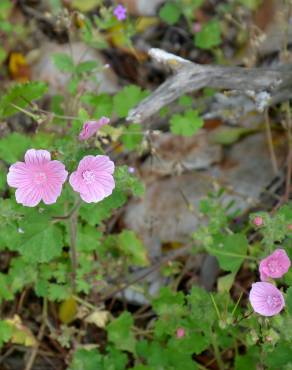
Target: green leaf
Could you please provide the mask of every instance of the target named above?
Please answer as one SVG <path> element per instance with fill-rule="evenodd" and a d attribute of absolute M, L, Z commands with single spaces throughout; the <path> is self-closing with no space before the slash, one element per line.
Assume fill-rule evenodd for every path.
<path fill-rule="evenodd" d="M 13 294 L 10 286 L 9 285 L 9 276 L 6 274 L 0 273 L 0 303 L 3 299 L 5 300 L 9 300 L 13 299 Z"/>
<path fill-rule="evenodd" d="M 72 59 L 68 54 L 62 53 L 57 53 L 52 56 L 52 58 L 53 62 L 58 69 L 63 72 L 66 72 L 71 73 L 74 71 L 75 67 L 74 63 Z"/>
<path fill-rule="evenodd" d="M 202 30 L 197 33 L 195 37 L 195 45 L 200 48 L 203 49 L 210 49 L 214 47 L 219 46 L 221 43 L 221 29 L 220 24 L 217 20 L 212 20 L 207 23 L 203 25 Z"/>
<path fill-rule="evenodd" d="M 212 325 L 216 317 L 216 313 L 210 296 L 207 291 L 199 287 L 193 286 L 189 295 L 187 298 L 188 302 L 191 306 L 191 317 L 193 321 L 201 331 L 209 331 L 210 326 Z"/>
<path fill-rule="evenodd" d="M 232 235 L 218 235 L 214 237 L 214 241 L 211 246 L 207 247 L 207 251 L 212 255 L 216 256 L 219 262 L 221 268 L 226 271 L 236 272 L 240 267 L 246 256 L 248 246 L 248 242 L 246 236 L 242 234 L 234 234 Z"/>
<path fill-rule="evenodd" d="M 260 352 L 258 347 L 252 346 L 254 347 L 250 347 L 245 355 L 240 355 L 236 356 L 235 363 L 235 370 L 256 370 L 260 359 Z"/>
<path fill-rule="evenodd" d="M 123 135 L 121 136 L 121 140 L 126 149 L 131 150 L 133 150 L 137 148 L 141 143 L 143 139 L 143 135 L 141 126 L 142 125 L 133 123 L 128 126 L 124 131 Z"/>
<path fill-rule="evenodd" d="M 109 341 L 113 343 L 117 349 L 132 352 L 130 353 L 135 353 L 135 349 L 136 341 L 134 335 L 132 331 L 133 323 L 133 318 L 130 313 L 125 311 L 119 317 L 115 319 L 107 326 L 107 330 L 108 336 Z"/>
<path fill-rule="evenodd" d="M 236 142 L 243 136 L 251 133 L 254 132 L 254 129 L 245 128 L 233 127 L 223 127 L 215 130 L 211 133 L 210 137 L 213 142 L 224 145 L 230 145 Z"/>
<path fill-rule="evenodd" d="M 61 230 L 58 226 L 53 224 L 45 217 L 35 216 L 37 217 L 29 217 L 19 224 L 19 226 L 23 231 L 16 247 L 19 252 L 28 260 L 32 262 L 47 262 L 61 255 L 63 244 L 63 238 Z"/>
<path fill-rule="evenodd" d="M 286 300 L 286 304 L 288 311 L 292 317 L 292 286 L 290 286 L 287 291 Z"/>
<path fill-rule="evenodd" d="M 118 117 L 123 118 L 127 116 L 130 109 L 132 108 L 148 95 L 148 91 L 142 91 L 141 88 L 134 85 L 130 85 L 125 87 L 119 92 L 115 95 L 113 100 L 114 106 L 114 110 L 118 116 Z"/>
<path fill-rule="evenodd" d="M 265 361 L 267 365 L 269 370 L 274 370 L 283 369 L 283 367 L 289 365 L 287 364 L 292 364 L 292 359 L 291 342 L 286 342 L 282 341 L 277 344 L 275 348 L 272 352 L 267 354 L 266 359 L 266 361 Z"/>
<path fill-rule="evenodd" d="M 189 332 L 191 333 L 186 332 L 185 336 L 183 338 L 179 338 L 173 337 L 169 340 L 168 345 L 171 350 L 171 348 L 175 351 L 180 351 L 180 352 L 185 354 L 185 355 L 189 354 L 191 355 L 195 353 L 195 354 L 199 354 L 208 348 L 210 344 L 209 338 L 206 337 L 206 336 L 199 332 Z"/>
<path fill-rule="evenodd" d="M 203 125 L 204 123 L 203 119 L 199 116 L 197 111 L 195 110 L 188 110 L 183 114 L 176 114 L 171 117 L 170 122 L 170 126 L 171 132 L 177 135 L 186 136 L 191 136 L 197 132 Z"/>
<path fill-rule="evenodd" d="M 150 263 L 147 256 L 147 252 L 145 247 L 139 239 L 138 239 L 133 231 L 125 230 L 118 236 L 118 242 L 119 246 L 122 251 L 128 258 L 130 263 L 137 266 L 146 266 Z"/>
<path fill-rule="evenodd" d="M 22 108 L 26 108 L 32 101 L 39 99 L 46 93 L 48 86 L 43 82 L 28 82 L 21 84 L 17 84 L 10 88 L 8 92 L 3 96 L 1 97 L 0 104 L 0 117 L 5 118 L 20 111 L 11 104 L 13 104 L 18 107 Z"/>
<path fill-rule="evenodd" d="M 177 5 L 171 2 L 167 2 L 166 4 L 162 6 L 159 12 L 159 15 L 162 20 L 167 23 L 171 25 L 177 23 L 181 15 L 181 11 L 177 6 Z"/>
<path fill-rule="evenodd" d="M 128 362 L 128 356 L 124 353 L 114 348 L 109 347 L 108 350 L 109 353 L 104 358 L 104 370 L 125 370 Z"/>
<path fill-rule="evenodd" d="M 0 158 L 6 162 L 10 164 L 15 162 L 18 161 L 22 161 L 24 156 L 25 151 L 29 149 L 31 145 L 31 141 L 30 137 L 21 134 L 17 132 L 14 132 L 0 140 Z"/>
<path fill-rule="evenodd" d="M 97 118 L 97 119 L 103 116 L 111 117 L 113 109 L 113 100 L 111 96 L 107 94 L 103 94 L 97 95 L 91 93 L 87 93 L 81 97 L 81 101 L 87 104 L 91 105 L 95 107 L 95 110 L 93 114 L 93 117 Z"/>
<path fill-rule="evenodd" d="M 193 101 L 192 97 L 191 97 L 187 95 L 182 95 L 179 99 L 178 104 L 184 107 L 189 107 L 191 106 Z"/>
<path fill-rule="evenodd" d="M 159 296 L 157 298 L 153 299 L 152 304 L 153 310 L 159 315 L 170 315 L 175 316 L 182 315 L 185 311 L 184 305 L 185 301 L 184 293 L 180 292 L 176 292 L 172 291 L 169 287 L 164 287 L 162 288 L 161 288 Z"/>
<path fill-rule="evenodd" d="M 77 248 L 79 252 L 84 252 L 97 251 L 100 245 L 100 243 L 101 233 L 96 230 L 96 228 L 89 225 L 84 225 L 78 229 L 77 238 Z"/>
<path fill-rule="evenodd" d="M 93 60 L 91 61 L 85 61 L 78 64 L 75 70 L 76 73 L 86 73 L 91 72 L 97 68 L 98 66 L 98 62 Z"/>
<path fill-rule="evenodd" d="M 48 287 L 48 292 L 47 290 L 48 298 L 52 301 L 63 301 L 69 298 L 71 293 L 70 290 L 69 286 L 60 284 L 49 284 Z"/>
<path fill-rule="evenodd" d="M 12 335 L 12 326 L 7 323 L 6 321 L 2 320 L 0 322 L 0 347 L 5 343 L 9 341 Z"/>
<path fill-rule="evenodd" d="M 88 350 L 84 349 L 78 349 L 74 354 L 72 362 L 68 370 L 104 370 L 104 368 L 102 365 L 102 356 L 97 349 Z"/>
<path fill-rule="evenodd" d="M 110 217 L 112 213 L 112 210 L 120 207 L 126 202 L 127 198 L 123 193 L 117 189 L 115 189 L 110 197 L 105 198 L 104 200 L 96 204 L 87 204 L 83 202 L 80 208 L 80 214 L 83 219 L 93 226 Z"/>
<path fill-rule="evenodd" d="M 262 2 L 264 0 L 239 0 L 240 3 L 246 7 L 252 10 L 256 10 Z"/>
<path fill-rule="evenodd" d="M 100 0 L 73 0 L 72 2 L 72 6 L 77 9 L 83 12 L 87 12 L 92 10 L 98 5 L 102 5 L 102 1 Z"/>
<path fill-rule="evenodd" d="M 218 286 L 218 292 L 229 292 L 234 282 L 235 277 L 235 273 L 230 273 L 226 275 L 218 278 L 217 284 Z"/>

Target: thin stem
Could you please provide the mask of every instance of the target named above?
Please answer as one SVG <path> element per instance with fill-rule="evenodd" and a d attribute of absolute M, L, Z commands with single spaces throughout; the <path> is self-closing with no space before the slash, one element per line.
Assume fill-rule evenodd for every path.
<path fill-rule="evenodd" d="M 265 119 L 265 124 L 267 139 L 270 156 L 273 170 L 275 175 L 279 172 L 278 166 L 275 153 L 274 147 L 272 139 L 272 134 L 270 125 L 269 114 L 268 109 L 266 109 L 264 113 Z"/>
<path fill-rule="evenodd" d="M 45 330 L 47 322 L 47 300 L 48 299 L 44 298 L 43 303 L 42 322 L 37 338 L 37 342 L 31 353 L 31 354 L 26 364 L 25 369 L 26 370 L 31 370 L 33 366 L 39 350 L 40 343 L 44 335 Z"/>
<path fill-rule="evenodd" d="M 70 254 L 72 270 L 72 288 L 74 294 L 76 291 L 76 280 L 78 264 L 78 257 L 76 241 L 77 241 L 77 231 L 78 211 L 81 203 L 79 198 L 69 214 L 69 218 L 68 221 L 69 225 L 70 241 Z"/>
<path fill-rule="evenodd" d="M 217 342 L 217 338 L 215 334 L 213 333 L 211 333 L 211 338 L 212 346 L 214 351 L 214 355 L 218 366 L 220 370 L 224 370 L 225 368 L 221 355 L 219 347 Z"/>
<path fill-rule="evenodd" d="M 12 103 L 9 104 L 19 111 L 25 114 L 33 119 L 37 121 L 38 118 L 40 118 L 36 115 L 16 105 Z"/>
<path fill-rule="evenodd" d="M 61 216 L 55 216 L 54 215 L 53 220 L 59 221 L 59 220 L 61 221 L 70 219 L 75 211 L 80 208 L 81 203 L 81 199 L 78 199 L 77 201 L 67 215 Z"/>
<path fill-rule="evenodd" d="M 290 106 L 289 102 L 286 102 L 285 105 L 286 114 L 287 118 L 287 133 L 288 147 L 287 164 L 286 185 L 285 190 L 284 201 L 288 201 L 289 199 L 290 192 L 291 188 L 292 165 L 292 120 Z"/>
<path fill-rule="evenodd" d="M 233 316 L 236 311 L 237 308 L 240 302 L 243 295 L 243 292 L 241 292 L 239 297 L 232 311 L 231 315 Z"/>
<path fill-rule="evenodd" d="M 217 305 L 213 296 L 211 292 L 210 295 L 210 296 L 215 309 L 216 313 L 218 317 L 218 320 L 221 320 L 221 316 Z"/>

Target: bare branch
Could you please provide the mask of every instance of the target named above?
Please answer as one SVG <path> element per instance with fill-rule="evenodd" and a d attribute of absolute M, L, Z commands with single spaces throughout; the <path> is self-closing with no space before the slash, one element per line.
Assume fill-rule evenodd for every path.
<path fill-rule="evenodd" d="M 168 67 L 175 73 L 166 80 L 166 81 L 136 107 L 130 111 L 127 120 L 137 122 L 142 122 L 160 110 L 164 106 L 169 104 L 184 94 L 194 92 L 206 87 L 228 90 L 234 90 L 242 92 L 250 96 L 255 100 L 256 106 L 259 106 L 261 110 L 276 100 L 278 102 L 280 97 L 282 98 L 281 92 L 284 88 L 288 92 L 287 86 L 292 86 L 292 65 L 280 66 L 277 68 L 254 68 L 230 67 L 203 65 L 196 64 L 174 55 L 159 49 L 150 49 L 149 54 L 155 61 Z M 262 102 L 262 96 L 270 96 L 271 99 Z M 256 94 L 261 92 L 260 99 Z M 283 96 L 287 98 L 287 94 Z"/>

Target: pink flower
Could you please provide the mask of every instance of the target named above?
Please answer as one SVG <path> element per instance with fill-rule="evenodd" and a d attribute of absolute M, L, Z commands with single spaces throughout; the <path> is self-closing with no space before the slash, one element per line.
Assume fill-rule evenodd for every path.
<path fill-rule="evenodd" d="M 288 230 L 292 230 L 292 224 L 289 224 L 288 226 Z"/>
<path fill-rule="evenodd" d="M 264 281 L 268 280 L 268 278 L 280 278 L 289 270 L 291 263 L 289 258 L 287 254 L 284 249 L 276 249 L 273 253 L 261 261 L 259 267 L 260 274 L 260 278 L 263 282 Z"/>
<path fill-rule="evenodd" d="M 79 135 L 79 140 L 86 140 L 92 136 L 103 126 L 109 123 L 110 121 L 110 119 L 106 117 L 102 117 L 97 121 L 87 121 L 85 122 L 81 131 Z"/>
<path fill-rule="evenodd" d="M 185 332 L 184 328 L 178 328 L 176 332 L 176 337 L 179 339 L 184 337 L 185 336 Z"/>
<path fill-rule="evenodd" d="M 100 201 L 111 194 L 115 186 L 115 182 L 112 175 L 114 171 L 114 163 L 110 160 L 108 156 L 99 155 L 95 156 L 89 155 L 83 158 L 79 163 L 77 170 L 71 174 L 69 180 L 70 184 L 75 191 L 80 193 L 81 198 L 88 203 L 95 203 Z"/>
<path fill-rule="evenodd" d="M 256 216 L 253 220 L 254 225 L 258 227 L 262 226 L 263 222 L 263 221 L 262 217 L 258 216 Z"/>
<path fill-rule="evenodd" d="M 126 8 L 124 8 L 120 3 L 116 8 L 115 6 L 114 12 L 113 12 L 116 18 L 120 21 L 125 20 L 127 16 L 126 14 L 127 12 Z"/>
<path fill-rule="evenodd" d="M 42 199 L 45 204 L 54 204 L 60 195 L 62 190 L 62 186 L 67 177 L 68 173 L 65 169 L 65 166 L 60 162 L 55 160 L 51 161 L 51 156 L 49 152 L 45 150 L 41 150 L 29 149 L 24 156 L 25 162 L 17 162 L 11 166 L 10 166 L 7 178 L 8 185 L 17 189 L 15 194 L 17 202 L 29 207 L 35 207 Z"/>
<path fill-rule="evenodd" d="M 265 282 L 257 282 L 252 284 L 252 288 L 249 295 L 249 299 L 252 306 L 255 312 L 260 314 L 264 316 L 273 316 L 279 313 L 284 307 L 285 303 L 283 295 L 280 290 L 276 288 L 273 284 Z"/>

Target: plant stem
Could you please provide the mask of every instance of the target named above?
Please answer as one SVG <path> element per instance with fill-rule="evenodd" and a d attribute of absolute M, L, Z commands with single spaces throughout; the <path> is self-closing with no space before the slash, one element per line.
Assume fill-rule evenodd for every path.
<path fill-rule="evenodd" d="M 211 339 L 214 352 L 214 355 L 218 366 L 220 370 L 224 370 L 225 368 L 224 364 L 222 360 L 220 350 L 217 341 L 216 335 L 213 333 L 211 333 Z"/>
<path fill-rule="evenodd" d="M 272 134 L 270 125 L 269 114 L 268 109 L 266 109 L 264 113 L 265 117 L 265 123 L 267 139 L 270 155 L 272 165 L 275 176 L 278 172 L 279 171 L 275 153 L 272 138 Z"/>
<path fill-rule="evenodd" d="M 47 322 L 47 300 L 48 299 L 44 298 L 43 303 L 42 322 L 37 338 L 37 342 L 34 348 L 33 348 L 29 358 L 26 364 L 25 369 L 26 370 L 31 370 L 33 366 L 39 350 L 40 343 L 44 335 L 45 330 Z"/>
<path fill-rule="evenodd" d="M 286 114 L 287 118 L 287 128 L 286 126 L 287 132 L 288 149 L 287 162 L 287 166 L 286 183 L 286 187 L 285 191 L 284 200 L 285 202 L 289 200 L 289 197 L 291 189 L 291 185 L 292 167 L 292 120 L 290 106 L 289 102 L 286 102 L 285 105 Z"/>
<path fill-rule="evenodd" d="M 77 230 L 78 212 L 80 205 L 80 200 L 78 200 L 75 205 L 72 209 L 68 216 L 69 227 L 70 239 L 70 254 L 72 270 L 72 288 L 74 294 L 76 291 L 76 279 L 78 264 L 78 258 L 76 241 L 77 239 Z"/>

